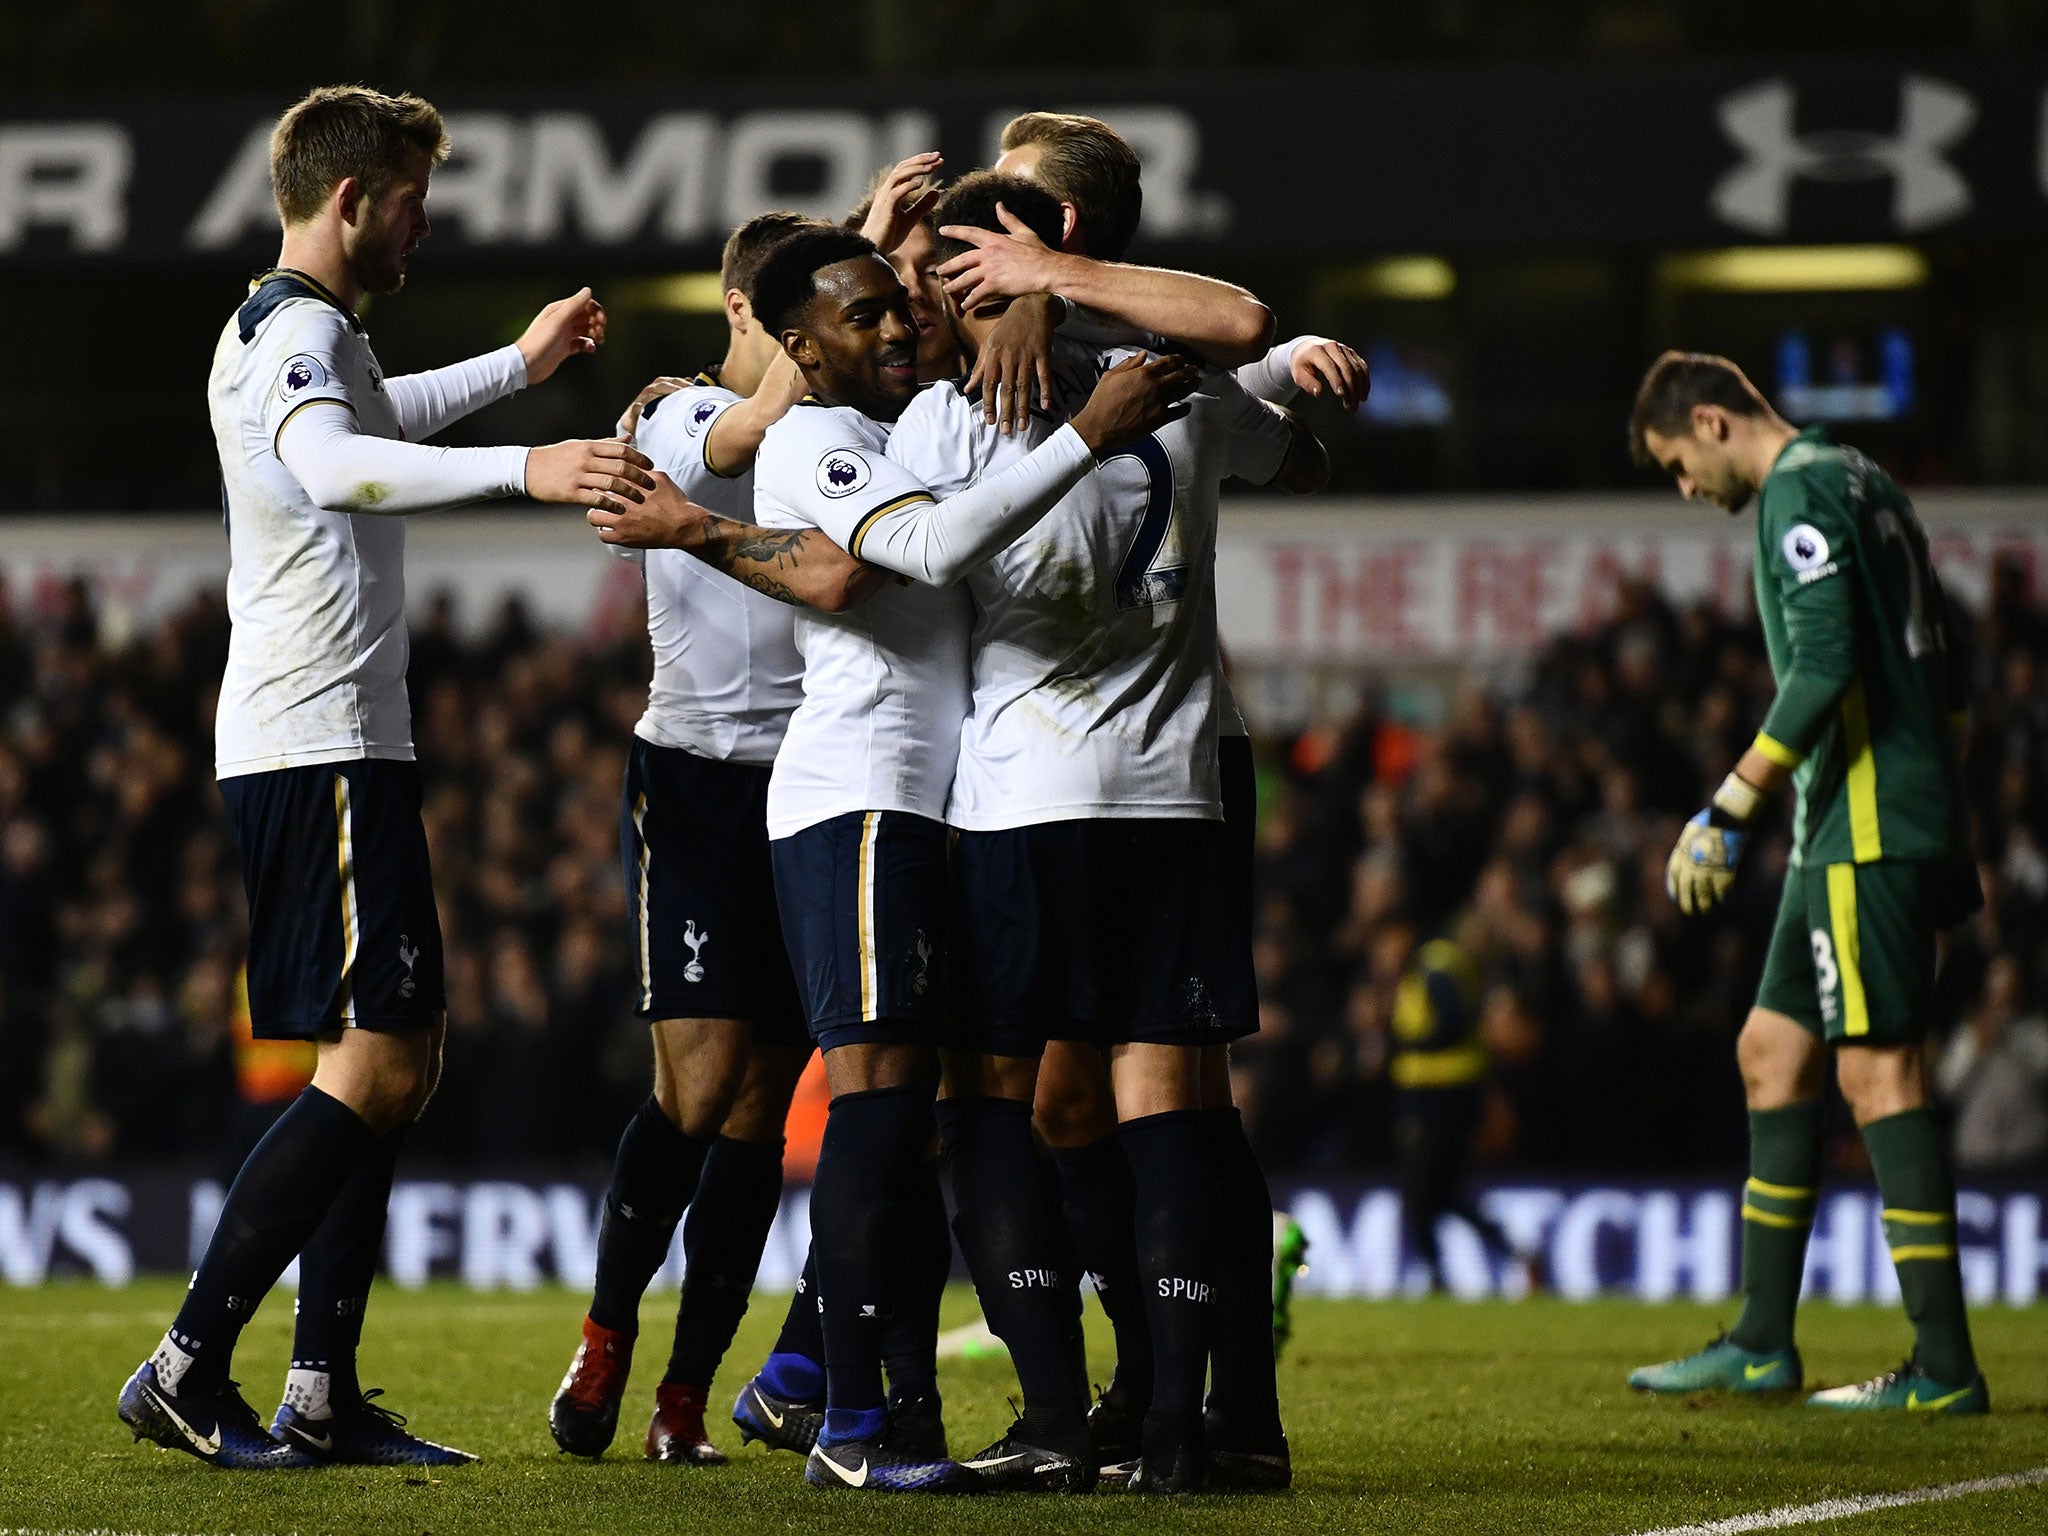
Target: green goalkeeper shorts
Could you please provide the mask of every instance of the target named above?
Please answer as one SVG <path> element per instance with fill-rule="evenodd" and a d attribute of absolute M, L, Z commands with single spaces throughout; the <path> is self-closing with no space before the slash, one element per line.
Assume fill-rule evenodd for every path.
<path fill-rule="evenodd" d="M 1788 1016 L 1831 1043 L 1911 1043 L 1925 1038 L 1935 979 L 1937 921 L 1943 878 L 1941 866 L 1925 861 L 1885 860 L 1864 864 L 1794 865 L 1788 872 L 1755 1004 Z"/>

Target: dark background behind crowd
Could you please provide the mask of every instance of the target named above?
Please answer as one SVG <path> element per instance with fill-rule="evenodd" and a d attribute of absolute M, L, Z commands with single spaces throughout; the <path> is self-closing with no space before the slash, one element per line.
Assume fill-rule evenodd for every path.
<path fill-rule="evenodd" d="M 1478 1145 L 1483 1162 L 1525 1169 L 1642 1172 L 1734 1165 L 1746 1146 L 1731 1040 L 1753 993 L 1788 846 L 1782 807 L 1723 914 L 1682 922 L 1661 889 L 1674 834 L 1752 735 L 1772 688 L 1754 620 L 1672 610 L 1652 588 L 1634 587 L 1603 627 L 1552 642 L 1511 688 L 1456 685 L 1428 728 L 1370 701 L 1343 726 L 1263 744 L 1258 950 L 1265 1028 L 1238 1056 L 1239 1093 L 1260 1149 L 1276 1170 L 1344 1174 L 1385 1165 L 1389 1008 L 1404 952 L 1388 941 L 1396 917 L 1459 943 L 1484 977 L 1477 1025 L 1492 1060 Z M 215 592 L 124 643 L 113 643 L 82 583 L 35 615 L 8 607 L 0 581 L 0 1160 L 220 1160 L 242 1134 L 230 1023 L 246 924 L 238 869 L 212 778 L 211 713 L 225 653 L 227 618 Z M 414 627 L 411 688 L 448 962 L 447 1074 L 414 1143 L 419 1159 L 599 1165 L 646 1087 L 644 1028 L 635 1020 L 616 827 L 625 742 L 644 705 L 645 634 L 593 641 L 538 630 L 515 599 L 468 639 L 443 596 Z M 2048 623 L 2025 570 L 2004 565 L 1968 636 L 1974 689 L 1967 761 L 1987 906 L 1948 946 L 1931 1054 L 1965 1174 L 2041 1168 L 2048 1155 L 2048 734 Z"/>

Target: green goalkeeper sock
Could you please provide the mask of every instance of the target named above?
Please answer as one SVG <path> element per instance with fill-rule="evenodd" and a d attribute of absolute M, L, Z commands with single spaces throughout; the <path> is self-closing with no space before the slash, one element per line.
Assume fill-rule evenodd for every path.
<path fill-rule="evenodd" d="M 1821 1163 L 1822 1103 L 1816 1099 L 1787 1107 L 1750 1113 L 1750 1176 L 1744 1187 L 1742 1273 L 1743 1310 L 1729 1338 L 1740 1347 L 1763 1354 L 1781 1351 L 1792 1346 L 1794 1319 L 1803 1277 L 1805 1252 L 1814 1214 Z"/>
<path fill-rule="evenodd" d="M 1939 1383 L 1960 1388 L 1974 1381 L 1978 1372 L 1970 1338 L 1961 1283 L 1956 1233 L 1954 1181 L 1940 1131 L 1932 1111 L 1924 1106 L 1872 1121 L 1862 1127 L 1862 1136 L 1871 1159 L 1883 1206 L 1883 1223 L 1908 1314 L 1914 1326 L 1918 1364 Z"/>

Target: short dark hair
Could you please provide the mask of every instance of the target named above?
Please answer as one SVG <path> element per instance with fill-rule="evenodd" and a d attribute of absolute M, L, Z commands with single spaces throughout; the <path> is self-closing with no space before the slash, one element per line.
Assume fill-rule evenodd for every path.
<path fill-rule="evenodd" d="M 1139 160 L 1127 141 L 1099 119 L 1076 114 L 1033 112 L 1014 117 L 1003 130 L 999 146 L 1005 152 L 1031 144 L 1042 146 L 1035 177 L 1061 201 L 1075 207 L 1083 228 L 1089 255 L 1106 260 L 1121 260 L 1135 235 L 1142 211 Z"/>
<path fill-rule="evenodd" d="M 383 194 L 404 168 L 407 151 L 423 150 L 436 167 L 447 157 L 449 143 L 439 111 L 410 92 L 392 96 L 358 84 L 317 87 L 283 113 L 270 138 L 270 165 L 274 197 L 283 223 L 290 226 L 315 217 L 334 188 L 347 178 L 355 178 L 372 201 Z"/>
<path fill-rule="evenodd" d="M 794 212 L 772 211 L 756 216 L 736 228 L 728 238 L 722 251 L 720 276 L 722 293 L 738 289 L 751 300 L 753 279 L 768 251 L 779 241 L 800 230 L 818 225 L 818 221 Z"/>
<path fill-rule="evenodd" d="M 936 240 L 934 260 L 943 262 L 971 248 L 966 241 L 938 236 L 937 231 L 943 226 L 968 226 L 1004 233 L 1005 228 L 995 211 L 998 203 L 1055 251 L 1060 247 L 1063 219 L 1060 200 L 1043 186 L 1021 177 L 986 170 L 967 175 L 949 189 L 926 218 Z"/>
<path fill-rule="evenodd" d="M 1736 416 L 1755 417 L 1768 413 L 1768 404 L 1736 364 L 1723 356 L 1669 349 L 1654 361 L 1639 386 L 1629 420 L 1629 440 L 1632 456 L 1640 466 L 1655 467 L 1645 435 L 1652 430 L 1665 437 L 1676 437 L 1690 430 L 1691 412 L 1696 405 L 1713 404 Z"/>
<path fill-rule="evenodd" d="M 756 320 L 774 334 L 780 334 L 792 324 L 816 295 L 815 274 L 823 268 L 879 252 L 867 237 L 841 227 L 823 224 L 793 232 L 771 247 L 756 270 L 750 296 Z"/>

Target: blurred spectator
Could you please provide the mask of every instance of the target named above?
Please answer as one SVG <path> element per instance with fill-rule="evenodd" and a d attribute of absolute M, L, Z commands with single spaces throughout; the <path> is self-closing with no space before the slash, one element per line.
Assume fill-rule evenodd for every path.
<path fill-rule="evenodd" d="M 1747 1135 L 1731 1040 L 1752 998 L 1788 849 L 1784 806 L 1758 833 L 1731 902 L 1708 921 L 1681 921 L 1661 889 L 1670 842 L 1753 733 L 1772 691 L 1758 631 L 1703 607 L 1675 614 L 1651 585 L 1625 587 L 1610 621 L 1547 645 L 1510 687 L 1455 686 L 1436 724 L 1401 718 L 1370 694 L 1351 720 L 1264 748 L 1255 898 L 1263 1031 L 1234 1052 L 1233 1081 L 1254 1139 L 1275 1169 L 1329 1172 L 1388 1166 L 1396 1154 L 1388 928 L 1409 914 L 1421 940 L 1454 936 L 1477 971 L 1477 1030 L 1488 1060 L 1472 1142 L 1480 1158 L 1523 1166 L 1651 1171 L 1739 1160 Z M 211 592 L 136 634 L 110 634 L 86 585 L 70 582 L 36 616 L 14 610 L 0 581 L 0 1157 L 222 1157 L 251 1123 L 239 1113 L 231 999 L 245 939 L 241 879 L 211 776 L 213 703 L 225 653 L 226 613 Z M 517 600 L 466 630 L 450 595 L 430 594 L 414 636 L 411 683 L 424 801 L 448 957 L 447 1073 L 411 1145 L 422 1162 L 489 1155 L 603 1164 L 645 1086 L 645 1031 L 635 1020 L 617 832 L 624 747 L 645 700 L 645 635 L 580 640 L 546 630 Z M 1987 905 L 1949 941 L 1932 1046 L 1966 1169 L 2041 1167 L 2048 1109 L 2048 629 L 2024 566 L 1997 566 L 1985 616 L 1966 625 L 1974 688 L 1966 757 Z"/>
<path fill-rule="evenodd" d="M 1663 892 L 1664 866 L 1681 818 L 1699 807 L 1754 733 L 1774 688 L 1757 629 L 1702 607 L 1674 614 L 1652 585 L 1626 585 L 1609 622 L 1553 641 L 1532 659 L 1525 681 L 1493 695 L 1465 685 L 1435 730 L 1397 723 L 1376 698 L 1341 728 L 1311 731 L 1267 758 L 1269 813 L 1259 832 L 1257 957 L 1267 1029 L 1238 1049 L 1239 1096 L 1258 1146 L 1275 1166 L 1337 1167 L 1390 1156 L 1387 1021 L 1391 1002 L 1373 959 L 1399 912 L 1413 913 L 1425 938 L 1458 936 L 1478 963 L 1490 1086 L 1474 1142 L 1482 1156 L 1524 1165 L 1647 1170 L 1739 1159 L 1746 1131 L 1732 1038 L 1751 1002 L 1789 850 L 1786 805 L 1759 831 L 1731 903 L 1704 922 L 1681 921 Z M 1966 763 L 1987 895 L 1985 913 L 1953 939 L 1933 1027 L 1937 1051 L 1989 966 L 2004 979 L 1949 1047 L 1951 1061 L 2027 1059 L 2048 985 L 2048 714 L 2048 633 L 2022 565 L 2001 562 L 1983 622 L 1958 611 L 1977 677 Z M 2022 1158 L 2018 1121 L 2048 1115 L 2048 1083 L 2014 1069 L 1998 1071 L 2000 1149 L 1975 1167 Z"/>
<path fill-rule="evenodd" d="M 1954 1154 L 1959 1170 L 1977 1173 L 2011 1172 L 2040 1166 L 2048 1156 L 2048 1021 L 2038 1011 L 2022 1016 L 2021 970 L 2013 955 L 1999 954 L 1986 969 L 1982 998 L 1941 1051 L 1936 1074 L 1937 1091 L 1954 1109 Z"/>
<path fill-rule="evenodd" d="M 259 1131 L 301 1063 L 272 1082 L 233 1025 L 246 918 L 240 875 L 212 776 L 212 709 L 225 653 L 227 621 L 218 593 L 202 593 L 150 630 L 110 644 L 85 585 L 71 582 L 43 620 L 26 625 L 1 596 L 0 672 L 0 1156 L 223 1158 Z M 415 641 L 412 682 L 425 805 L 447 946 L 451 1026 L 447 1079 L 415 1142 L 422 1156 L 606 1157 L 644 1084 L 644 1030 L 632 1017 L 616 818 L 626 736 L 645 702 L 645 636 L 593 650 L 538 630 L 523 604 L 509 601 L 477 641 L 461 636 L 450 597 L 435 594 Z"/>

